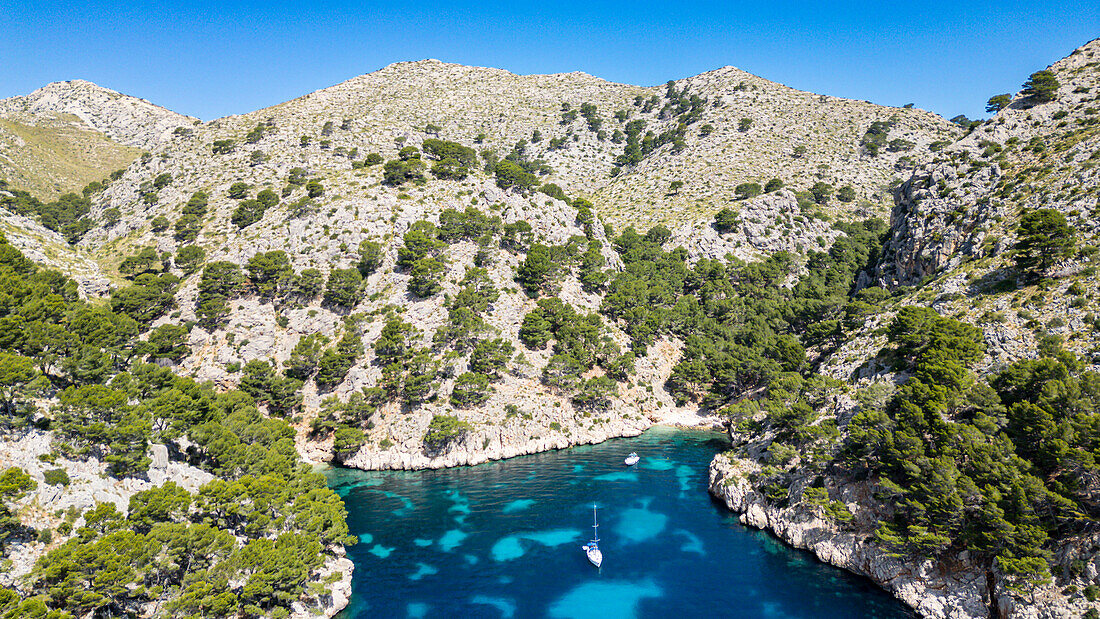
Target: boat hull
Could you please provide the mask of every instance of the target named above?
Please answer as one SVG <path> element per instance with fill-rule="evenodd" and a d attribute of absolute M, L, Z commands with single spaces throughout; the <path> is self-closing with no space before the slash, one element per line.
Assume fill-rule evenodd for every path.
<path fill-rule="evenodd" d="M 586 549 L 586 554 L 588 559 L 592 564 L 598 568 L 602 566 L 602 552 L 598 549 Z"/>

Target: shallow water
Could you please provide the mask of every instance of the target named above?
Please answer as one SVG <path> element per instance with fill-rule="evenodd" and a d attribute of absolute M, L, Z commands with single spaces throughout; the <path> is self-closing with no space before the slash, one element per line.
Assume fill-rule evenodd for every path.
<path fill-rule="evenodd" d="M 464 468 L 411 472 L 365 472 L 332 468 L 328 473 L 331 486 L 345 499 L 351 533 L 362 541 L 348 551 L 356 566 L 351 604 L 339 619 L 366 617 L 548 617 L 605 619 L 662 616 L 771 618 L 912 617 L 908 609 L 868 581 L 821 563 L 809 554 L 789 548 L 770 535 L 740 525 L 736 517 L 710 498 L 706 491 L 708 462 L 726 445 L 718 434 L 657 428 L 637 437 Z M 592 536 L 592 503 L 597 504 L 603 567 L 598 571 L 587 562 L 581 546 Z M 633 450 L 643 458 L 636 467 L 625 467 L 622 459 Z"/>

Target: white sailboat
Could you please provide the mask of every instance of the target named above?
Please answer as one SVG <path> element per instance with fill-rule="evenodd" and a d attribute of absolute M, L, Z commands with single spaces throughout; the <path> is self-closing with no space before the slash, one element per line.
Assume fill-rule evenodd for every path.
<path fill-rule="evenodd" d="M 624 463 L 628 466 L 632 466 L 638 463 L 640 459 L 637 453 L 631 452 L 625 460 Z"/>
<path fill-rule="evenodd" d="M 603 557 L 601 551 L 598 546 L 598 524 L 596 518 L 596 506 L 594 503 L 593 508 L 593 518 L 594 538 L 582 547 L 585 552 L 588 559 L 597 568 L 601 567 Z"/>

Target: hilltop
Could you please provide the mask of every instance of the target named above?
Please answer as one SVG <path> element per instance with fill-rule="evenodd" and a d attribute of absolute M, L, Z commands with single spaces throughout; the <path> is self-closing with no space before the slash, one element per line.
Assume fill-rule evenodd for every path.
<path fill-rule="evenodd" d="M 751 523 L 882 584 L 929 617 L 1051 616 L 1094 609 L 1097 453 L 1094 440 L 1100 286 L 1095 271 L 1100 102 L 1100 43 L 1092 41 L 1050 67 L 1043 91 L 1008 94 L 992 119 L 958 124 L 913 108 L 891 108 L 797 91 L 729 67 L 652 88 L 615 84 L 581 73 L 527 76 L 430 60 L 396 64 L 273 107 L 204 123 L 85 82 L 62 82 L 0 103 L 0 123 L 19 123 L 56 137 L 58 158 L 92 139 L 125 163 L 108 173 L 99 154 L 57 168 L 33 143 L 12 141 L 0 191 L 5 237 L 0 257 L 13 283 L 1 299 L 7 362 L 25 364 L 5 427 L 38 427 L 32 440 L 10 430 L 2 453 L 36 454 L 11 461 L 40 482 L 55 465 L 83 478 L 107 474 L 109 499 L 120 507 L 171 472 L 189 494 L 216 476 L 233 484 L 268 467 L 296 485 L 318 483 L 295 467 L 299 459 L 372 469 L 456 466 L 638 433 L 658 422 L 727 428 L 734 446 L 712 464 L 712 492 Z M 47 595 L 33 561 L 61 543 L 84 548 L 105 531 L 73 534 L 98 499 L 76 490 L 26 490 L 17 506 L 64 500 L 73 514 L 34 513 L 34 526 L 58 531 L 59 539 L 38 543 L 20 528 L 19 569 L 0 584 Z M 278 602 L 264 598 L 264 612 L 292 603 L 335 612 L 330 590 L 344 544 L 338 518 L 325 529 L 326 564 L 306 565 Z M 91 396 L 126 402 L 127 422 L 100 437 Z M 249 457 L 236 434 L 246 430 L 276 455 L 275 464 Z M 154 601 L 135 588 L 118 607 L 135 610 Z M 256 590 L 234 585 L 234 603 L 254 603 Z M 327 519 L 335 513 L 329 495 L 310 493 Z"/>
<path fill-rule="evenodd" d="M 43 198 L 55 198 L 62 193 L 78 189 L 130 164 L 145 149 L 155 147 L 164 136 L 177 126 L 197 121 L 136 98 L 127 96 L 82 80 L 49 84 L 27 95 L 0 100 L 0 175 L 15 185 L 32 191 Z"/>

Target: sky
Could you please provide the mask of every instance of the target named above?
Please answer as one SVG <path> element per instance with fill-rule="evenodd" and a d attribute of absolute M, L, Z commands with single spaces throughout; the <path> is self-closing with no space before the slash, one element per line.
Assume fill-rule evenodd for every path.
<path fill-rule="evenodd" d="M 577 1 L 520 4 L 493 0 L 421 0 L 398 2 L 331 0 L 303 1 L 75 2 L 0 0 L 0 98 L 24 94 L 55 80 L 84 79 L 206 121 L 271 106 L 396 62 L 430 58 L 470 65 L 497 67 L 521 74 L 582 71 L 611 81 L 650 86 L 730 65 L 800 90 L 897 106 L 911 103 L 949 118 L 961 113 L 979 119 L 990 95 L 1017 91 L 1027 77 L 1100 35 L 1100 2 L 934 0 L 711 2 L 689 0 Z"/>

